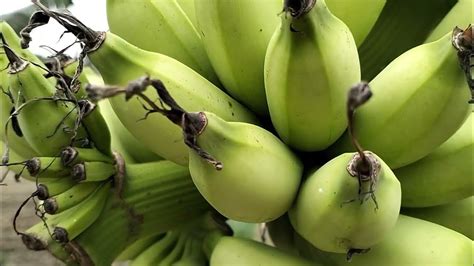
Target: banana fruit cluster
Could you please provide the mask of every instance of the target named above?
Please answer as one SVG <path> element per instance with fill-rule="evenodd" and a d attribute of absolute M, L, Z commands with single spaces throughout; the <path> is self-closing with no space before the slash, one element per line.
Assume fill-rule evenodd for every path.
<path fill-rule="evenodd" d="M 69 13 L 50 10 L 35 0 L 37 10 L 18 36 L 6 22 L 0 22 L 0 83 L 2 163 L 19 178 L 35 182 L 36 188 L 26 200 L 34 200 L 38 223 L 27 229 L 17 227 L 23 205 L 14 217 L 14 229 L 29 250 L 46 250 L 68 265 L 109 265 L 118 260 L 134 265 L 473 265 L 474 129 L 474 80 L 471 61 L 474 55 L 472 19 L 466 14 L 471 0 L 458 0 L 448 4 L 432 0 L 433 11 L 418 17 L 411 16 L 430 1 L 257 0 L 107 0 L 108 32 L 94 31 Z M 79 59 L 70 58 L 61 51 L 41 60 L 28 50 L 34 29 L 55 20 L 82 45 Z M 397 28 L 406 29 L 406 38 L 399 38 Z M 397 14 L 408 17 L 397 25 Z M 385 54 L 388 43 L 394 50 Z"/>

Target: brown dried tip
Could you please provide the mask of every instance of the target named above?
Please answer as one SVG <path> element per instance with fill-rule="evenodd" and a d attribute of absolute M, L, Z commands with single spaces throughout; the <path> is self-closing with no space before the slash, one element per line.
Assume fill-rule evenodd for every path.
<path fill-rule="evenodd" d="M 473 29 L 472 25 L 470 25 L 464 30 L 460 29 L 462 28 L 456 27 L 454 28 L 452 36 L 452 41 L 453 45 L 459 52 L 468 51 L 472 52 L 474 43 L 473 42 Z"/>
<path fill-rule="evenodd" d="M 46 213 L 51 214 L 55 214 L 58 210 L 58 206 L 57 201 L 53 198 L 47 198 L 43 203 L 43 207 Z"/>
<path fill-rule="evenodd" d="M 68 232 L 64 228 L 60 227 L 55 227 L 52 236 L 54 240 L 59 242 L 60 243 L 64 244 L 69 242 L 68 236 Z"/>
<path fill-rule="evenodd" d="M 285 0 L 284 5 L 283 12 L 290 13 L 290 14 L 293 18 L 297 19 L 306 14 L 315 6 L 317 0 Z"/>
<path fill-rule="evenodd" d="M 37 176 L 39 173 L 41 169 L 41 163 L 39 159 L 35 157 L 31 159 L 26 161 L 25 165 L 27 170 L 32 177 Z"/>
<path fill-rule="evenodd" d="M 26 234 L 22 234 L 21 237 L 22 241 L 26 247 L 30 250 L 38 251 L 43 250 L 44 250 L 47 248 L 47 244 L 42 241 L 39 239 L 31 235 Z"/>
<path fill-rule="evenodd" d="M 72 147 L 67 147 L 63 149 L 60 154 L 61 161 L 64 166 L 67 166 L 74 161 L 74 160 L 78 155 L 78 151 Z"/>
<path fill-rule="evenodd" d="M 37 187 L 37 193 L 36 195 L 39 200 L 45 200 L 50 197 L 49 196 L 48 188 L 44 185 L 43 184 L 39 184 Z"/>
<path fill-rule="evenodd" d="M 74 181 L 79 182 L 86 180 L 86 173 L 85 166 L 83 163 L 79 163 L 79 164 L 74 165 L 71 172 L 72 178 Z"/>
<path fill-rule="evenodd" d="M 88 100 L 79 100 L 78 103 L 80 109 L 83 115 L 84 118 L 94 111 L 97 106 L 97 105 Z"/>

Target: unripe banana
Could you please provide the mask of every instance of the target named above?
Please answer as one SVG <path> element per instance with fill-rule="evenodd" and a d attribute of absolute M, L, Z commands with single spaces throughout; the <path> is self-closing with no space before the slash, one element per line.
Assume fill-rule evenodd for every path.
<path fill-rule="evenodd" d="M 472 15 L 474 12 L 474 5 L 472 0 L 457 0 L 456 4 L 455 4 L 431 33 L 425 41 L 425 43 L 433 42 L 440 38 L 444 35 L 452 30 L 456 26 L 466 25 L 473 22 Z"/>
<path fill-rule="evenodd" d="M 10 64 L 9 73 L 9 85 L 15 104 L 15 110 L 19 125 L 22 130 L 24 137 L 34 150 L 41 156 L 57 156 L 58 152 L 64 147 L 70 145 L 73 140 L 74 135 L 78 141 L 87 137 L 83 129 L 79 127 L 76 132 L 72 132 L 75 127 L 75 116 L 70 114 L 75 112 L 73 103 L 67 100 L 55 99 L 53 96 L 55 92 L 55 87 L 43 76 L 46 72 L 42 69 L 20 58 L 10 49 L 6 46 L 4 46 Z"/>
<path fill-rule="evenodd" d="M 323 261 L 325 265 L 344 266 L 374 266 L 385 265 L 389 266 L 412 265 L 447 265 L 466 266 L 474 264 L 473 251 L 473 242 L 468 238 L 454 231 L 433 223 L 402 215 L 401 214 L 395 227 L 382 242 L 376 245 L 367 253 L 353 256 L 351 262 L 348 262 L 345 255 L 325 252 L 318 250 L 313 247 L 300 236 L 295 236 L 295 241 L 296 245 L 301 252 L 303 256 L 308 257 L 318 262 Z"/>
<path fill-rule="evenodd" d="M 117 255 L 116 261 L 123 261 L 132 260 L 134 259 L 140 254 L 153 244 L 157 242 L 164 237 L 164 234 L 158 234 L 160 235 L 152 236 L 147 236 L 138 240 L 131 244 L 118 256 Z"/>
<path fill-rule="evenodd" d="M 400 184 L 390 168 L 378 157 L 373 153 L 365 152 L 365 156 L 372 162 L 370 169 L 372 169 L 369 177 L 372 181 L 361 185 L 356 170 L 361 161 L 359 154 L 344 153 L 330 161 L 309 176 L 303 184 L 293 207 L 289 212 L 290 221 L 297 232 L 318 248 L 330 252 L 345 253 L 358 249 L 368 249 L 384 239 L 387 233 L 393 229 L 397 220 L 400 208 L 401 194 Z M 364 201 L 372 197 L 374 204 L 364 203 Z M 351 202 L 359 199 L 361 203 Z M 357 192 L 359 188 L 359 198 Z"/>
<path fill-rule="evenodd" d="M 279 265 L 283 266 L 294 265 L 321 265 L 316 263 L 308 261 L 302 258 L 289 254 L 277 249 L 255 241 L 236 237 L 221 236 L 210 234 L 206 240 L 211 249 L 210 262 L 210 266 L 227 265 Z"/>
<path fill-rule="evenodd" d="M 256 117 L 237 102 L 188 67 L 169 57 L 155 53 L 144 51 L 130 44 L 112 33 L 96 32 L 86 27 L 72 16 L 50 11 L 39 3 L 35 2 L 37 6 L 41 8 L 40 14 L 60 20 L 63 26 L 79 35 L 84 44 L 90 60 L 98 69 L 107 84 L 126 85 L 129 81 L 146 74 L 162 80 L 175 95 L 176 99 L 183 102 L 183 106 L 191 110 L 204 110 L 213 112 L 230 121 L 242 121 L 256 123 Z M 151 116 L 144 121 L 136 122 L 143 119 L 146 113 L 141 102 L 135 99 L 126 104 L 124 99 L 118 98 L 113 98 L 112 103 L 114 110 L 124 124 L 131 132 L 136 137 L 156 153 L 168 159 L 183 165 L 187 164 L 187 152 L 178 129 L 164 117 Z M 34 15 L 30 21 L 29 33 L 36 27 L 44 25 L 45 21 L 36 21 Z M 29 40 L 24 38 L 22 47 L 27 47 Z M 150 131 L 159 133 L 159 136 L 149 134 Z M 114 93 L 114 89 L 110 88 L 106 93 Z"/>
<path fill-rule="evenodd" d="M 402 207 L 426 207 L 444 204 L 469 197 L 474 195 L 474 185 L 473 181 L 474 171 L 473 161 L 474 149 L 474 113 L 471 112 L 470 116 L 464 123 L 460 129 L 445 142 L 424 158 L 414 163 L 395 170 L 396 175 L 400 181 L 402 189 Z"/>
<path fill-rule="evenodd" d="M 183 254 L 186 242 L 191 238 L 189 234 L 190 233 L 181 233 L 175 245 L 171 251 L 161 260 L 159 261 L 159 265 L 165 265 L 163 266 L 170 265 L 174 265 L 174 264 L 182 255 Z"/>
<path fill-rule="evenodd" d="M 202 241 L 192 237 L 190 237 L 187 241 L 185 247 L 184 246 L 183 256 L 177 261 L 172 264 L 175 266 L 197 266 L 208 265 L 208 263 L 202 249 Z"/>
<path fill-rule="evenodd" d="M 116 168 L 113 164 L 101 162 L 83 162 L 73 166 L 71 173 L 72 179 L 76 182 L 90 182 L 103 181 L 113 176 L 116 172 Z"/>
<path fill-rule="evenodd" d="M 190 20 L 195 28 L 197 29 L 197 25 L 198 25 L 196 16 L 195 7 L 195 0 L 177 0 L 177 2 L 182 9 Z"/>
<path fill-rule="evenodd" d="M 212 64 L 219 78 L 228 92 L 235 98 L 260 115 L 268 114 L 263 72 L 266 50 L 271 37 L 278 24 L 278 14 L 281 10 L 281 0 L 262 0 L 258 1 L 250 0 L 231 1 L 209 0 L 200 0 L 195 3 L 199 30 L 206 50 Z"/>
<path fill-rule="evenodd" d="M 444 226 L 460 233 L 468 237 L 472 240 L 474 240 L 474 230 L 473 226 L 474 214 L 474 196 L 450 203 L 438 206 L 423 208 L 402 208 L 401 213 L 438 224 Z"/>
<path fill-rule="evenodd" d="M 316 151 L 325 149 L 339 138 L 346 128 L 347 122 L 345 115 L 345 96 L 350 86 L 360 81 L 360 68 L 358 59 L 357 48 L 350 31 L 345 24 L 333 15 L 326 6 L 324 0 L 312 1 L 285 1 L 285 13 L 290 13 L 281 16 L 281 22 L 270 41 L 265 60 L 265 83 L 267 99 L 272 122 L 283 141 L 294 148 L 305 151 Z"/>
<path fill-rule="evenodd" d="M 42 179 L 38 179 L 39 183 L 37 188 L 39 193 L 37 197 L 41 200 L 44 200 L 50 197 L 52 197 L 60 194 L 66 191 L 76 185 L 77 183 L 70 178 L 40 178 Z"/>
<path fill-rule="evenodd" d="M 222 170 L 217 171 L 215 167 L 205 160 L 194 150 L 190 148 L 189 157 L 189 166 L 191 175 L 196 186 L 206 200 L 223 215 L 231 219 L 244 222 L 264 222 L 274 220 L 286 212 L 292 204 L 300 183 L 302 172 L 302 165 L 292 152 L 276 137 L 262 128 L 250 124 L 234 122 L 227 122 L 214 114 L 206 112 L 188 114 L 198 120 L 204 121 L 205 125 L 196 136 L 197 140 L 196 145 L 219 160 L 223 166 Z M 273 184 L 270 190 L 268 184 Z"/>
<path fill-rule="evenodd" d="M 89 182 L 76 185 L 64 192 L 60 194 L 53 197 L 47 199 L 43 202 L 43 206 L 46 213 L 52 214 L 56 214 L 66 210 L 80 203 L 81 202 L 95 191 L 101 186 L 101 182 Z"/>
<path fill-rule="evenodd" d="M 387 1 L 388 0 L 360 0 L 356 1 L 338 0 L 326 0 L 328 8 L 330 9 L 332 13 L 344 22 L 350 30 L 354 38 L 356 45 L 360 46 L 367 36 L 379 17 Z"/>
<path fill-rule="evenodd" d="M 79 204 L 57 215 L 47 216 L 46 222 L 47 226 L 42 222 L 35 225 L 26 231 L 26 234 L 22 234 L 22 239 L 27 248 L 37 250 L 41 247 L 46 248 L 49 242 L 54 240 L 64 244 L 73 239 L 93 223 L 100 214 L 105 203 L 110 189 L 110 183 L 108 184 L 104 184 L 92 194 Z"/>
<path fill-rule="evenodd" d="M 374 152 L 379 156 L 393 169 L 407 165 L 421 159 L 450 137 L 462 124 L 470 113 L 469 101 L 470 95 L 465 76 L 459 65 L 457 52 L 451 41 L 452 37 L 450 33 L 438 41 L 413 48 L 396 59 L 369 83 L 375 97 L 357 112 L 355 129 L 358 134 L 358 139 L 363 147 Z M 349 135 L 346 133 L 331 150 L 333 154 L 339 154 L 343 152 L 352 150 Z M 468 34 L 469 28 L 463 34 Z"/>
<path fill-rule="evenodd" d="M 107 18 L 111 32 L 123 38 L 128 42 L 142 49 L 172 57 L 191 68 L 207 79 L 215 84 L 219 84 L 217 77 L 211 65 L 198 32 L 193 24 L 176 0 L 107 0 Z M 122 15 L 125 9 L 127 13 L 127 16 Z"/>
<path fill-rule="evenodd" d="M 168 253 L 172 251 L 173 248 L 178 240 L 180 235 L 178 231 L 170 231 L 161 239 L 147 248 L 146 250 L 139 255 L 132 261 L 131 266 L 153 265 L 157 265 Z"/>
<path fill-rule="evenodd" d="M 61 160 L 57 157 L 35 157 L 25 162 L 27 172 L 28 171 L 30 178 L 34 180 L 34 178 L 39 176 L 49 178 L 60 178 L 69 176 L 71 172 L 71 168 L 66 167 L 62 164 Z M 23 177 L 28 178 L 26 175 Z"/>
<path fill-rule="evenodd" d="M 92 148 L 84 148 L 72 147 L 70 146 L 63 149 L 60 154 L 60 159 L 62 164 L 66 166 L 72 166 L 79 163 L 86 162 L 95 162 L 114 163 L 113 159 L 110 157 L 105 155 L 96 149 Z"/>

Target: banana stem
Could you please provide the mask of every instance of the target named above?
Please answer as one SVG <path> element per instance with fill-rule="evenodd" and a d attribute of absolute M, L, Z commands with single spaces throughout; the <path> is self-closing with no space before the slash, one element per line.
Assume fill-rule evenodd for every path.
<path fill-rule="evenodd" d="M 358 172 L 365 175 L 369 175 L 371 166 L 369 161 L 366 156 L 363 149 L 357 139 L 355 134 L 354 127 L 355 120 L 354 116 L 356 109 L 365 103 L 372 97 L 372 93 L 367 82 L 361 82 L 350 88 L 348 96 L 347 106 L 348 128 L 349 133 L 353 144 L 360 157 L 359 163 L 356 165 Z"/>

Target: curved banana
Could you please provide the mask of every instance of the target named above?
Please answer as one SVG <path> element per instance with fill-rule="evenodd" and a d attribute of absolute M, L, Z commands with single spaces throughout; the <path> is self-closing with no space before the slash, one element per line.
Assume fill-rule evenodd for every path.
<path fill-rule="evenodd" d="M 285 13 L 290 13 L 281 16 L 281 23 L 276 30 L 270 42 L 265 59 L 265 85 L 268 104 L 272 122 L 281 139 L 290 146 L 303 151 L 314 151 L 323 150 L 337 140 L 347 127 L 347 121 L 345 117 L 345 97 L 350 86 L 360 81 L 360 69 L 356 45 L 350 31 L 345 24 L 333 15 L 327 8 L 324 0 L 312 1 L 285 1 Z"/>
<path fill-rule="evenodd" d="M 72 167 L 71 175 L 72 179 L 76 182 L 90 182 L 103 181 L 110 178 L 116 173 L 116 169 L 115 165 L 109 163 L 99 162 L 89 162 L 85 162 L 79 163 Z"/>
<path fill-rule="evenodd" d="M 405 215 L 425 220 L 444 226 L 460 233 L 468 237 L 472 240 L 474 240 L 474 230 L 472 222 L 474 219 L 474 196 L 450 203 L 438 206 L 423 208 L 402 208 L 401 213 Z"/>
<path fill-rule="evenodd" d="M 109 156 L 105 155 L 96 149 L 92 148 L 81 148 L 69 146 L 62 150 L 59 156 L 62 164 L 66 166 L 72 166 L 79 163 L 88 162 L 95 162 L 114 163 L 113 159 Z"/>
<path fill-rule="evenodd" d="M 86 183 L 78 184 L 74 186 L 66 191 L 58 195 L 49 198 L 43 201 L 43 205 L 45 212 L 49 214 L 56 214 L 66 210 L 80 203 L 81 202 L 95 191 L 101 186 L 101 182 L 88 182 Z"/>
<path fill-rule="evenodd" d="M 161 260 L 159 261 L 159 265 L 174 265 L 175 262 L 183 255 L 186 243 L 191 237 L 189 232 L 185 232 L 180 234 L 176 243 L 172 250 Z"/>
<path fill-rule="evenodd" d="M 77 184 L 78 183 L 74 181 L 70 178 L 42 178 L 38 180 L 39 183 L 37 189 L 39 193 L 38 195 L 38 199 L 42 200 L 46 200 L 47 198 L 55 196 L 60 194 L 68 190 Z"/>
<path fill-rule="evenodd" d="M 29 175 L 21 175 L 25 178 L 34 180 L 34 178 L 39 176 L 49 178 L 60 178 L 67 177 L 71 174 L 71 169 L 63 165 L 61 161 L 58 157 L 35 157 L 25 162 L 27 172 L 28 171 Z"/>
<path fill-rule="evenodd" d="M 445 142 L 424 158 L 414 163 L 398 169 L 394 171 L 400 181 L 402 188 L 402 207 L 426 207 L 444 204 L 472 196 L 474 195 L 474 185 L 473 183 L 474 169 L 472 158 L 474 153 L 474 113 L 473 111 L 460 129 Z"/>
<path fill-rule="evenodd" d="M 107 0 L 107 18 L 111 32 L 123 38 L 128 42 L 140 48 L 148 51 L 155 52 L 171 57 L 177 60 L 191 68 L 218 86 L 219 81 L 211 65 L 198 32 L 190 19 L 180 5 L 177 0 Z M 127 13 L 127 16 L 122 15 L 125 9 Z M 194 0 L 186 0 L 189 2 Z"/>
<path fill-rule="evenodd" d="M 152 265 L 156 265 L 172 251 L 178 240 L 180 235 L 179 232 L 169 231 L 164 237 L 148 247 L 147 249 L 136 257 L 134 259 L 130 265 L 133 266 Z"/>
<path fill-rule="evenodd" d="M 123 251 L 120 254 L 115 260 L 118 261 L 124 261 L 131 260 L 135 259 L 138 255 L 142 253 L 149 247 L 160 240 L 164 237 L 164 234 L 158 234 L 160 235 L 147 236 L 138 240 L 127 246 L 127 248 Z"/>
<path fill-rule="evenodd" d="M 223 236 L 211 233 L 206 240 L 210 250 L 210 266 L 227 265 L 278 265 L 282 266 L 293 265 L 311 265 L 315 266 L 320 264 L 308 261 L 304 259 L 284 252 L 275 248 L 256 241 L 235 237 Z"/>
<path fill-rule="evenodd" d="M 223 215 L 233 220 L 245 222 L 264 222 L 274 220 L 286 212 L 292 204 L 300 183 L 302 172 L 302 165 L 294 154 L 276 137 L 262 128 L 250 124 L 234 122 L 227 122 L 214 114 L 206 112 L 188 113 L 191 118 L 204 123 L 204 127 L 199 128 L 196 138 L 196 145 L 202 150 L 215 157 L 219 161 L 216 165 L 212 165 L 199 154 L 195 149 L 191 148 L 189 152 L 189 169 L 195 185 L 207 201 Z M 267 188 L 268 184 L 272 184 L 271 190 Z"/>
<path fill-rule="evenodd" d="M 327 5 L 331 12 L 348 26 L 354 38 L 356 45 L 360 46 L 369 33 L 379 17 L 387 1 L 388 0 L 358 0 L 354 1 L 338 0 L 326 0 Z"/>
<path fill-rule="evenodd" d="M 301 252 L 303 256 L 308 257 L 318 262 L 324 261 L 325 265 L 344 266 L 370 266 L 385 265 L 389 266 L 412 265 L 471 265 L 474 263 L 473 252 L 473 242 L 468 238 L 454 231 L 433 223 L 402 215 L 401 214 L 395 227 L 382 242 L 374 246 L 371 250 L 364 254 L 354 255 L 349 263 L 345 256 L 340 254 L 325 252 L 316 249 L 299 236 L 294 237 L 296 245 Z"/>
<path fill-rule="evenodd" d="M 185 13 L 192 23 L 195 28 L 197 29 L 197 25 L 198 25 L 196 16 L 195 7 L 195 0 L 176 0 L 179 5 Z"/>
<path fill-rule="evenodd" d="M 204 253 L 202 249 L 202 240 L 199 240 L 193 237 L 190 237 L 187 241 L 185 245 L 182 257 L 178 260 L 173 263 L 174 266 L 197 266 L 208 265 L 208 262 Z"/>
<path fill-rule="evenodd" d="M 456 26 L 468 25 L 468 24 L 473 22 L 472 15 L 474 12 L 474 5 L 472 0 L 457 0 L 456 4 L 452 7 L 437 26 L 433 30 L 427 38 L 426 37 L 425 44 L 430 42 L 435 41 L 440 38 L 447 33 L 451 31 Z"/>
<path fill-rule="evenodd" d="M 257 1 L 249 0 L 231 1 L 209 0 L 197 0 L 195 4 L 199 31 L 206 50 L 212 64 L 220 80 L 228 93 L 260 115 L 267 115 L 268 111 L 263 74 L 265 55 L 269 41 L 278 24 L 278 15 L 281 11 L 282 0 L 264 0 Z"/>
<path fill-rule="evenodd" d="M 379 156 L 393 169 L 407 165 L 421 159 L 450 137 L 463 124 L 470 112 L 469 101 L 471 96 L 464 74 L 459 65 L 457 52 L 452 43 L 452 35 L 448 34 L 436 42 L 419 46 L 408 51 L 395 60 L 369 83 L 373 91 L 373 99 L 357 111 L 356 116 L 357 123 L 355 127 L 359 141 L 363 147 L 374 152 Z M 353 150 L 349 136 L 347 132 L 331 149 L 333 154 L 339 154 L 343 152 Z M 471 29 L 467 29 L 464 34 L 468 34 Z"/>

